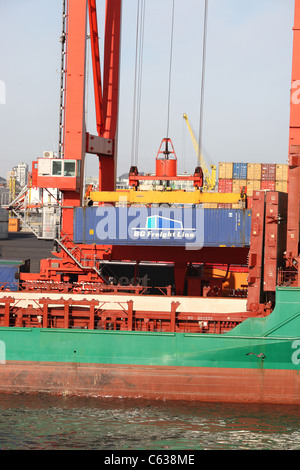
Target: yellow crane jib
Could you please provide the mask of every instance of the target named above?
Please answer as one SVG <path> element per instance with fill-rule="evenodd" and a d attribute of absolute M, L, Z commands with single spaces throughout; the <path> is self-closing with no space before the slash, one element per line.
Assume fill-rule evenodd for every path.
<path fill-rule="evenodd" d="M 199 161 L 199 166 L 201 166 L 206 182 L 207 190 L 211 190 L 215 189 L 216 183 L 216 166 L 212 165 L 211 168 L 211 173 L 208 169 L 203 156 L 201 152 L 200 151 L 198 143 L 191 126 L 188 117 L 184 112 L 183 117 L 187 124 L 194 148 Z"/>

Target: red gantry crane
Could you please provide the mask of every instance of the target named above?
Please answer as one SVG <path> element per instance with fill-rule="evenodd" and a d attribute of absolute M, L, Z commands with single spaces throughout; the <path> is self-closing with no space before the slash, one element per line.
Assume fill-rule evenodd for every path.
<path fill-rule="evenodd" d="M 75 243 L 73 230 L 76 208 L 84 205 L 84 166 L 86 153 L 98 154 L 99 162 L 99 192 L 90 194 L 100 203 L 111 202 L 111 194 L 119 199 L 120 193 L 115 193 L 117 156 L 116 151 L 116 137 L 118 114 L 121 12 L 121 0 L 106 0 L 103 80 L 101 74 L 96 4 L 96 0 L 68 0 L 65 7 L 63 41 L 63 69 L 61 105 L 62 109 L 60 158 L 40 158 L 33 165 L 33 185 L 42 188 L 58 188 L 62 193 L 62 230 L 57 242 L 62 251 L 56 253 L 56 261 L 42 260 L 40 274 L 36 275 L 36 280 L 51 280 L 57 282 L 75 277 L 80 281 L 108 282 L 106 277 L 102 275 L 101 262 L 105 260 L 129 260 L 135 263 L 146 262 L 164 262 L 173 263 L 176 291 L 179 295 L 184 293 L 188 268 L 191 263 L 219 263 L 223 264 L 238 263 L 247 264 L 247 248 L 220 248 L 218 253 L 211 247 L 189 253 L 184 247 L 140 246 L 129 246 L 115 244 L 111 246 L 92 243 L 79 245 Z M 221 203 L 225 195 L 216 193 L 212 194 L 201 192 L 203 178 L 201 169 L 196 168 L 194 175 L 177 175 L 177 171 L 163 175 L 160 168 L 162 163 L 173 164 L 177 160 L 165 155 L 163 160 L 159 155 L 156 162 L 156 168 L 160 164 L 158 174 L 153 177 L 130 173 L 130 184 L 135 185 L 140 180 L 151 179 L 180 180 L 193 181 L 195 193 L 181 192 L 177 194 L 165 191 L 164 194 L 155 193 L 155 199 L 144 203 L 160 201 L 169 204 L 169 199 L 178 203 L 198 204 L 206 201 L 217 200 Z M 93 71 L 96 120 L 98 135 L 92 135 L 85 129 L 85 110 L 86 48 L 87 24 L 89 19 Z M 138 194 L 139 201 L 143 202 L 143 197 L 151 198 L 151 193 Z M 240 195 L 230 194 L 231 202 L 238 202 Z M 163 141 L 172 146 L 170 138 Z M 108 194 L 108 200 L 104 198 Z"/>
<path fill-rule="evenodd" d="M 103 261 L 135 262 L 137 270 L 140 262 L 172 265 L 174 269 L 175 294 L 196 299 L 200 297 L 223 297 L 222 287 L 229 274 L 248 272 L 248 281 L 241 291 L 236 291 L 231 295 L 244 297 L 247 291 L 247 308 L 241 311 L 228 312 L 227 321 L 221 311 L 207 312 L 205 327 L 207 331 L 224 331 L 233 327 L 248 316 L 267 315 L 274 306 L 277 284 L 287 283 L 299 286 L 298 266 L 299 258 L 299 193 L 300 149 L 300 113 L 299 109 L 300 69 L 298 58 L 300 54 L 300 0 L 295 1 L 295 15 L 290 130 L 288 201 L 287 194 L 269 191 L 254 192 L 251 223 L 250 246 L 205 246 L 197 250 L 188 250 L 185 246 L 128 244 L 74 243 L 74 230 L 77 209 L 84 207 L 84 166 L 86 153 L 97 154 L 99 161 L 99 192 L 91 195 L 91 201 L 98 202 L 100 207 L 106 202 L 117 203 L 115 188 L 116 180 L 116 138 L 118 115 L 121 10 L 122 0 L 106 0 L 105 25 L 104 63 L 103 75 L 100 64 L 96 0 L 67 0 L 64 11 L 62 46 L 61 128 L 60 157 L 39 158 L 33 165 L 33 185 L 42 188 L 58 188 L 62 193 L 62 228 L 60 236 L 56 241 L 60 249 L 53 258 L 42 260 L 39 273 L 22 273 L 20 277 L 22 289 L 38 289 L 72 291 L 79 285 L 90 286 L 91 292 L 128 291 L 128 286 L 111 286 L 108 277 L 103 274 Z M 202 193 L 200 186 L 202 175 L 196 171 L 191 179 L 196 187 L 194 193 L 165 191 L 161 193 L 150 192 L 145 195 L 135 187 L 129 197 L 139 197 L 144 204 L 174 202 L 195 205 L 214 200 L 221 202 L 222 193 Z M 85 81 L 87 24 L 88 20 L 91 44 L 97 131 L 97 135 L 92 135 L 85 129 Z M 168 309 L 171 313 L 171 326 L 175 329 L 175 316 L 180 310 L 178 303 L 172 301 L 170 286 L 163 286 L 169 299 Z M 195 332 L 199 330 L 197 313 L 185 312 L 181 317 L 185 329 L 190 321 Z M 147 318 L 155 316 L 155 322 L 161 321 L 160 312 L 151 311 L 140 315 L 140 328 L 146 328 Z M 132 328 L 134 314 L 131 301 L 126 299 L 125 319 L 120 319 L 120 326 L 129 319 Z M 175 161 L 168 159 L 168 166 L 173 165 L 171 173 L 165 172 L 168 176 L 176 179 Z M 134 186 L 140 179 L 147 179 L 135 171 L 130 176 Z M 145 290 L 140 286 L 130 286 L 135 295 Z M 214 269 L 222 267 L 224 275 L 214 275 Z M 156 178 L 163 179 L 164 175 L 159 166 Z M 85 305 L 93 310 L 95 301 L 87 301 Z M 8 301 L 5 310 L 8 319 L 9 306 L 14 300 Z M 241 211 L 242 217 L 249 214 L 244 207 Z M 232 194 L 232 202 L 237 202 L 238 195 Z M 89 329 L 94 322 L 89 319 Z M 92 225 L 88 235 L 92 237 Z M 103 315 L 108 315 L 104 307 Z"/>

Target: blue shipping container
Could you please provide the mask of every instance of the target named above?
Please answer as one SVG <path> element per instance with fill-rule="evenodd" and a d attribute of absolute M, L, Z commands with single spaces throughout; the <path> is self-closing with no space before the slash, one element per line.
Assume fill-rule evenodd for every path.
<path fill-rule="evenodd" d="M 233 179 L 247 179 L 247 163 L 234 163 L 233 166 Z"/>
<path fill-rule="evenodd" d="M 204 246 L 209 247 L 242 247 L 250 245 L 251 220 L 251 211 L 239 209 L 205 209 L 201 207 L 163 208 L 151 208 L 143 206 L 135 207 L 124 207 L 103 206 L 97 207 L 75 208 L 74 225 L 74 243 L 117 245 L 125 245 L 178 246 L 198 249 Z"/>
<path fill-rule="evenodd" d="M 19 266 L 9 265 L 0 265 L 0 286 L 2 290 L 8 289 L 12 291 L 16 291 L 18 290 L 19 282 L 17 278 L 16 279 L 16 275 L 19 271 Z"/>
<path fill-rule="evenodd" d="M 229 247 L 239 247 L 250 246 L 251 224 L 251 210 L 235 209 L 205 209 L 204 226 L 204 246 L 213 247 L 218 247 L 222 246 Z"/>

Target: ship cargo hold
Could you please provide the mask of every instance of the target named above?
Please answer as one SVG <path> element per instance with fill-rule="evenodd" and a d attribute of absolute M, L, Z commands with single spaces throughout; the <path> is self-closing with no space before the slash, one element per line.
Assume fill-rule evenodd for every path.
<path fill-rule="evenodd" d="M 198 162 L 192 174 L 178 174 L 177 156 L 170 138 L 163 138 L 156 156 L 154 174 L 140 172 L 137 165 L 131 164 L 128 175 L 129 189 L 116 190 L 117 148 L 117 127 L 119 111 L 119 77 L 122 0 L 106 0 L 105 24 L 104 67 L 101 74 L 96 0 L 70 0 L 63 3 L 62 57 L 60 99 L 59 154 L 47 152 L 32 162 L 31 184 L 6 208 L 39 238 L 53 241 L 52 254 L 41 259 L 39 269 L 32 271 L 26 261 L 3 259 L 0 275 L 0 392 L 179 400 L 248 403 L 300 404 L 299 384 L 300 356 L 300 308 L 299 245 L 300 117 L 298 101 L 290 97 L 290 129 L 287 162 L 220 162 L 218 166 L 207 166 L 186 114 L 182 115 L 189 129 Z M 50 208 L 48 203 L 35 208 L 47 222 L 43 230 L 33 228 L 25 217 L 25 192 L 34 188 L 46 191 L 54 187 L 62 196 Z M 89 28 L 95 98 L 96 134 L 87 133 L 85 125 L 85 77 L 87 24 Z M 295 0 L 292 90 L 299 94 L 300 72 L 300 0 Z M 85 187 L 84 166 L 86 154 L 92 154 L 99 159 L 98 185 Z M 22 235 L 18 228 L 14 234 L 21 241 Z"/>

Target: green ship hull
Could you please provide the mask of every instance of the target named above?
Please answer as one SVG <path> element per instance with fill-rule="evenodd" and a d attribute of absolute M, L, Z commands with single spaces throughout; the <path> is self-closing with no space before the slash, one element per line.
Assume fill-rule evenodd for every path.
<path fill-rule="evenodd" d="M 209 401 L 283 403 L 300 404 L 300 288 L 277 288 L 276 307 L 269 316 L 262 318 L 249 318 L 229 332 L 222 334 L 203 334 L 117 331 L 4 327 L 0 328 L 0 392 L 50 393 L 89 396 L 102 396 Z"/>

